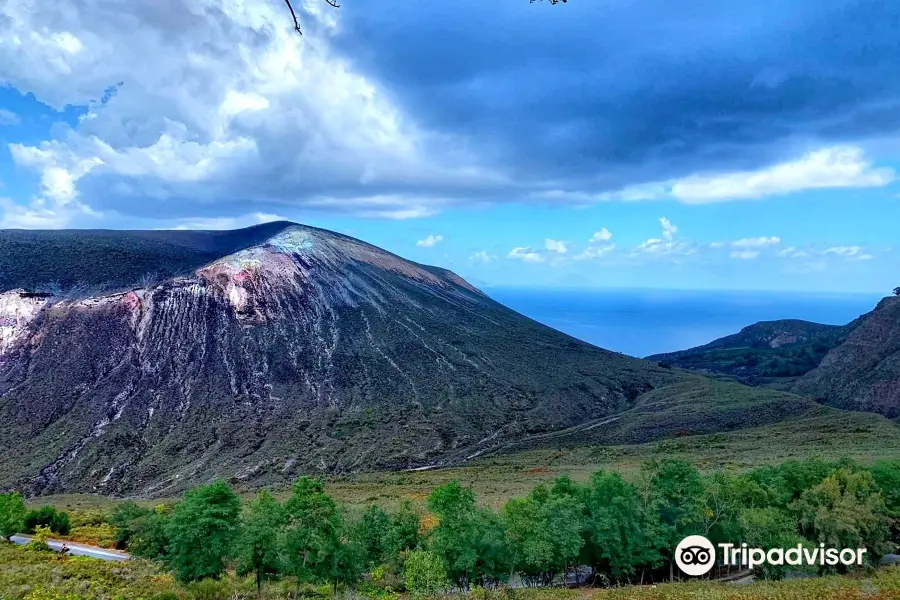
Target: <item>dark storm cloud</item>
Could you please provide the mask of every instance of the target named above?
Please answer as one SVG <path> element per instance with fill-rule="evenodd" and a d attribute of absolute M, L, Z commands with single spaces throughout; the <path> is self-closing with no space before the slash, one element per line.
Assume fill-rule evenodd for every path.
<path fill-rule="evenodd" d="M 357 68 L 377 79 L 418 122 L 427 127 L 465 135 L 485 160 L 524 179 L 573 178 L 605 187 L 687 174 L 696 170 L 752 168 L 790 157 L 811 144 L 853 141 L 897 131 L 900 117 L 900 5 L 895 2 L 737 2 L 733 1 L 693 2 L 571 0 L 567 5 L 530 4 L 525 0 L 434 2 L 397 0 L 389 4 L 369 2 L 347 3 L 342 9 L 342 34 L 335 44 Z"/>

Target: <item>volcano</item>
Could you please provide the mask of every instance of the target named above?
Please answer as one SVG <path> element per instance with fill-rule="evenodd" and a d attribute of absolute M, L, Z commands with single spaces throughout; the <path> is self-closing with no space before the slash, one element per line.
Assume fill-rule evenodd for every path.
<path fill-rule="evenodd" d="M 413 263 L 358 239 L 285 221 L 232 232 L 130 231 L 0 231 L 0 395 L 0 487 L 19 487 L 39 494 L 65 491 L 164 494 L 216 478 L 259 485 L 288 481 L 302 473 L 336 474 L 372 469 L 421 468 L 463 460 L 498 442 L 566 428 L 630 408 L 639 395 L 680 377 L 677 372 L 584 343 L 505 308 L 449 270 Z"/>

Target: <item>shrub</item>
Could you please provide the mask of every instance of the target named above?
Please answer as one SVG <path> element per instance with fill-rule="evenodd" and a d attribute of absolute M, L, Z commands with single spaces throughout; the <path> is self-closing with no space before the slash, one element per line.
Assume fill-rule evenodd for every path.
<path fill-rule="evenodd" d="M 60 591 L 41 588 L 34 589 L 25 598 L 25 600 L 86 600 L 86 598 L 75 594 L 65 593 Z"/>
<path fill-rule="evenodd" d="M 53 507 L 49 506 L 44 506 L 27 512 L 24 521 L 24 526 L 27 533 L 34 533 L 38 526 L 43 526 L 48 527 L 54 533 L 61 535 L 68 535 L 71 529 L 70 519 L 67 513 L 58 511 Z"/>
<path fill-rule="evenodd" d="M 440 558 L 432 552 L 421 550 L 414 550 L 407 555 L 404 567 L 404 582 L 407 589 L 413 596 L 418 597 L 437 595 L 450 587 L 444 566 Z"/>
<path fill-rule="evenodd" d="M 10 493 L 6 494 L 0 494 L 0 537 L 8 538 L 13 535 L 20 532 L 24 527 L 24 519 L 26 512 L 23 500 L 21 495 L 17 493 Z"/>
<path fill-rule="evenodd" d="M 26 549 L 30 551 L 43 552 L 52 552 L 52 550 L 47 543 L 47 540 L 50 536 L 50 531 L 48 527 L 38 525 L 35 529 L 35 537 L 27 544 Z"/>
<path fill-rule="evenodd" d="M 231 597 L 228 583 L 224 581 L 213 579 L 204 579 L 190 583 L 187 588 L 191 600 L 227 600 Z"/>

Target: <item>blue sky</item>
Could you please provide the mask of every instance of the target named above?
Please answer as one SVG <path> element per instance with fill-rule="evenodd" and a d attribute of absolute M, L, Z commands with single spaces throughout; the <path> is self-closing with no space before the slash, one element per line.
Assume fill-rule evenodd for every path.
<path fill-rule="evenodd" d="M 281 0 L 171 0 L 166 3 L 78 0 L 45 7 L 26 1 L 0 5 L 0 227 L 231 228 L 282 218 L 345 232 L 417 261 L 449 267 L 480 286 L 500 285 L 887 292 L 896 285 L 896 225 L 900 212 L 900 9 L 884 2 L 826 0 L 814 3 L 697 1 L 685 5 L 657 0 L 529 4 L 527 0 L 432 2 L 398 0 L 390 5 L 349 0 L 337 11 L 318 0 L 298 1 L 305 34 L 297 37 Z"/>

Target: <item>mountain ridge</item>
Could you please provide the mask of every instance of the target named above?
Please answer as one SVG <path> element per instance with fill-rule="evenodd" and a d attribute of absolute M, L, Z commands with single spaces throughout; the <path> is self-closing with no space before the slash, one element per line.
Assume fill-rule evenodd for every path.
<path fill-rule="evenodd" d="M 22 297 L 22 287 L 0 292 L 0 420 L 8 424 L 6 440 L 0 440 L 0 487 L 13 485 L 44 494 L 62 490 L 161 493 L 216 476 L 246 481 L 293 476 L 300 472 L 334 473 L 376 468 L 412 468 L 429 465 L 491 436 L 508 439 L 567 427 L 625 409 L 643 393 L 682 377 L 674 371 L 595 347 L 546 327 L 493 301 L 451 271 L 420 265 L 350 237 L 300 225 L 276 225 L 274 234 L 192 269 L 143 286 L 121 286 L 130 279 L 144 280 L 142 270 L 169 261 L 168 245 L 152 244 L 163 257 L 126 266 L 83 277 L 70 276 L 69 290 L 102 289 L 102 293 L 65 293 L 52 297 Z M 70 251 L 52 260 L 83 265 L 82 257 Z M 7 272 L 14 258 L 0 256 L 0 271 Z M 117 246 L 102 251 L 115 256 Z"/>
<path fill-rule="evenodd" d="M 819 396 L 829 405 L 845 409 L 875 412 L 896 420 L 900 418 L 900 296 L 884 297 L 873 310 L 854 322 L 854 327 L 845 340 L 827 353 L 817 367 L 800 378 L 792 388 L 795 392 Z"/>
<path fill-rule="evenodd" d="M 835 326 L 796 320 L 763 321 L 745 327 L 739 332 L 687 350 L 651 356 L 647 359 L 711 375 L 723 375 L 744 383 L 780 389 L 815 398 L 820 402 L 836 408 L 877 413 L 892 419 L 900 419 L 900 297 L 883 297 L 872 310 L 845 325 Z"/>

